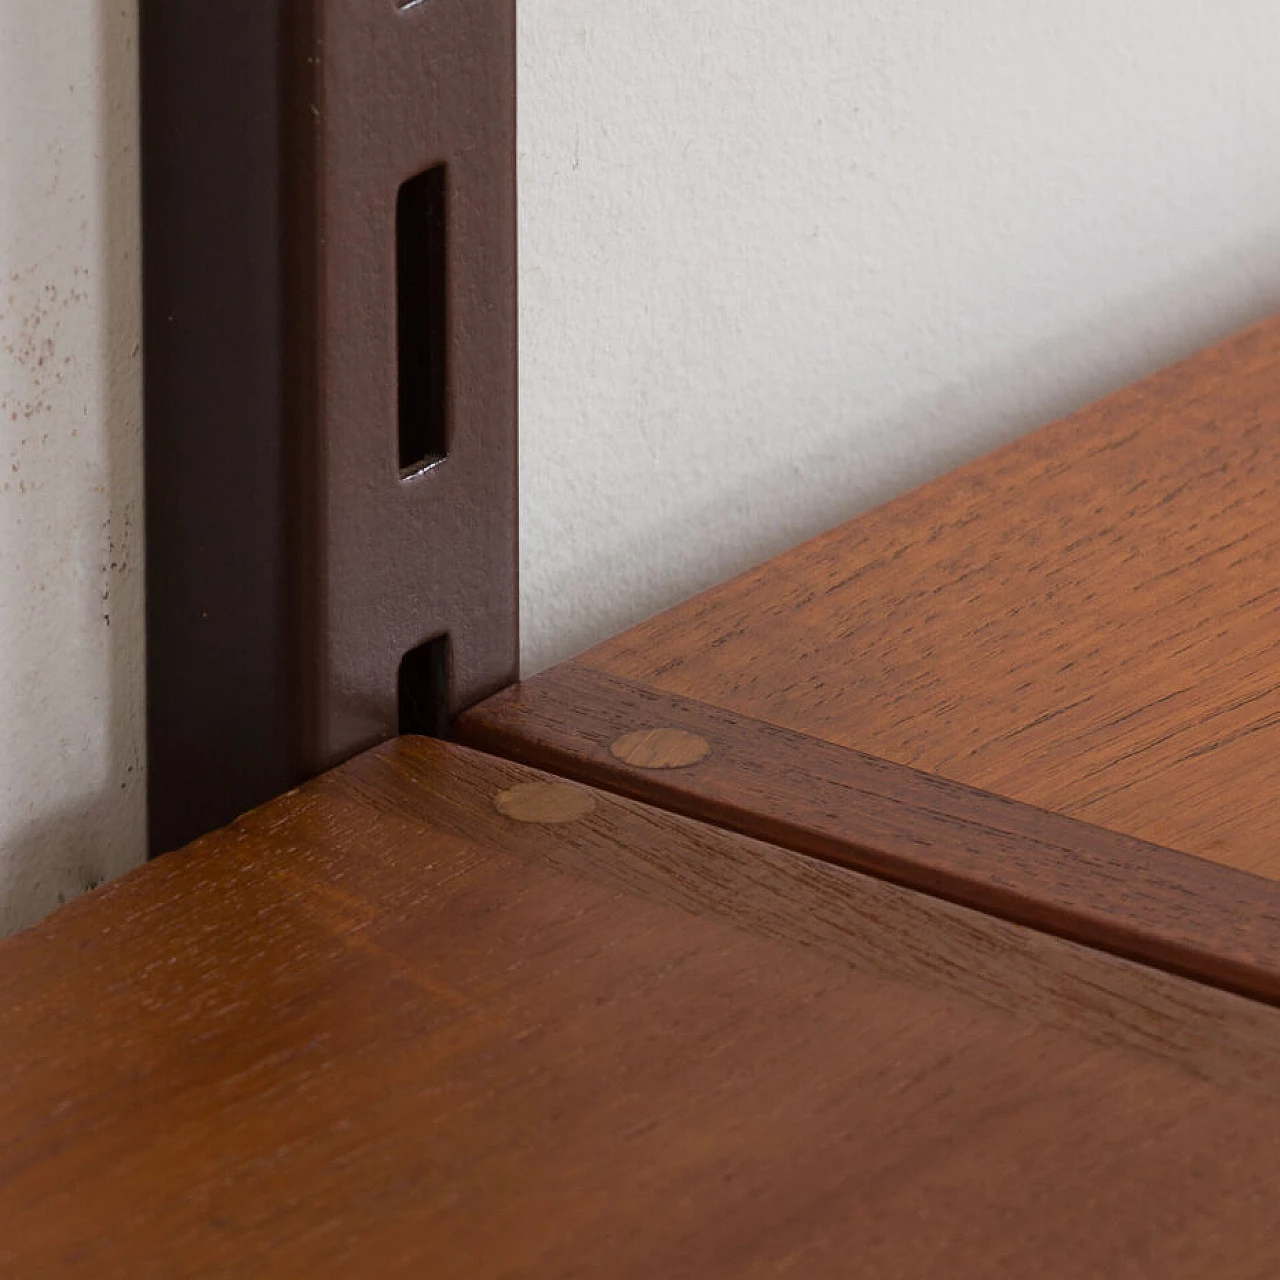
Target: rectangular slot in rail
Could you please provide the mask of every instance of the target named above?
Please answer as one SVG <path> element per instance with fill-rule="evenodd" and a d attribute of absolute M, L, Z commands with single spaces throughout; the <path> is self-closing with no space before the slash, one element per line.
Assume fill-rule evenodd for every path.
<path fill-rule="evenodd" d="M 440 164 L 403 183 L 398 194 L 396 216 L 399 464 L 401 477 L 409 478 L 443 459 L 447 452 L 447 209 L 446 166 Z"/>
<path fill-rule="evenodd" d="M 449 696 L 450 643 L 448 634 L 433 638 L 404 655 L 399 668 L 399 732 L 444 739 L 450 736 Z"/>

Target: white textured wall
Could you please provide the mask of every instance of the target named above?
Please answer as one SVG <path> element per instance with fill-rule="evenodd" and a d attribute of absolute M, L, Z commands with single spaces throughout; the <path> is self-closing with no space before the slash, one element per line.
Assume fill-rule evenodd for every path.
<path fill-rule="evenodd" d="M 1280 306 L 1280 5 L 1274 0 L 916 0 L 522 0 L 521 9 L 523 652 L 528 672 Z"/>
<path fill-rule="evenodd" d="M 930 475 L 1275 309 L 1280 303 L 1280 9 L 1274 0 L 1085 0 L 1071 5 L 1000 0 L 640 0 L 521 0 L 523 554 L 526 669 L 532 670 Z M 142 665 L 134 0 L 0 0 L 0 928 L 11 928 L 142 856 Z"/>
<path fill-rule="evenodd" d="M 122 0 L 0 0 L 0 933 L 33 920 L 64 899 L 141 859 L 143 848 L 141 563 L 136 77 L 133 5 Z"/>

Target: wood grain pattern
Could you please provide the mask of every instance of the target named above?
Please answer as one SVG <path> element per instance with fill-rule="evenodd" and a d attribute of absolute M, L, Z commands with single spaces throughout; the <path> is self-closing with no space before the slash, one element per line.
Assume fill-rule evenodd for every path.
<path fill-rule="evenodd" d="M 993 914 L 1280 1005 L 1280 884 L 1267 880 L 728 712 L 705 704 L 628 683 L 570 662 L 494 696 L 459 720 L 458 733 L 470 744 L 798 851 L 876 875 Z M 619 732 L 650 724 L 677 726 L 711 744 L 711 751 L 696 765 L 669 774 L 627 764 L 612 748 Z"/>
<path fill-rule="evenodd" d="M 1279 318 L 916 491 L 607 642 L 579 660 L 601 671 L 1270 878 L 1280 876 L 1280 329 Z"/>
<path fill-rule="evenodd" d="M 399 740 L 84 899 L 0 947 L 0 1257 L 13 1275 L 160 1276 L 848 1276 L 1260 1276 L 1280 1265 L 1269 1183 L 1280 1125 L 1280 1012 L 601 793 L 588 817 L 556 827 L 511 822 L 493 808 L 493 795 L 536 778 L 525 768 L 425 740 Z"/>

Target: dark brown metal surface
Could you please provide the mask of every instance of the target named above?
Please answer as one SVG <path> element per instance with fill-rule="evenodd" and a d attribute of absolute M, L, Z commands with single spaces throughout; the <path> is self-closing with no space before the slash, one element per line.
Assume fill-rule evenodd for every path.
<path fill-rule="evenodd" d="M 248 0 L 143 0 L 142 33 L 147 455 L 150 796 L 153 850 L 173 847 L 398 730 L 402 709 L 432 702 L 433 691 L 403 689 L 402 659 L 431 640 L 449 638 L 404 670 L 444 676 L 439 702 L 453 713 L 515 679 L 517 659 L 514 0 Z M 443 301 L 423 310 L 444 326 L 442 368 L 417 383 L 438 389 L 448 455 L 430 467 L 402 476 L 398 369 L 397 200 L 402 184 L 441 165 L 447 198 Z"/>

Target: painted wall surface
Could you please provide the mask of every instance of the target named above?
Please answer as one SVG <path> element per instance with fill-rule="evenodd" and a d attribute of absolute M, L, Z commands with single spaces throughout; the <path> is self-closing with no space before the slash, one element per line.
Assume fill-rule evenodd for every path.
<path fill-rule="evenodd" d="M 135 13 L 131 2 L 0 0 L 0 931 L 10 931 L 139 860 L 143 852 L 142 619 Z"/>
<path fill-rule="evenodd" d="M 1280 7 L 1271 0 L 1139 0 L 1028 5 L 1008 0 L 790 0 L 520 0 L 524 658 L 529 671 L 1280 307 Z M 142 853 L 142 720 L 135 0 L 2 0 L 0 21 L 0 927 L 14 928 Z"/>
<path fill-rule="evenodd" d="M 1280 307 L 1280 6 L 1273 0 L 1140 0 L 1026 4 L 1015 0 L 641 0 L 525 0 L 521 7 L 522 503 L 524 652 L 529 672 Z"/>

